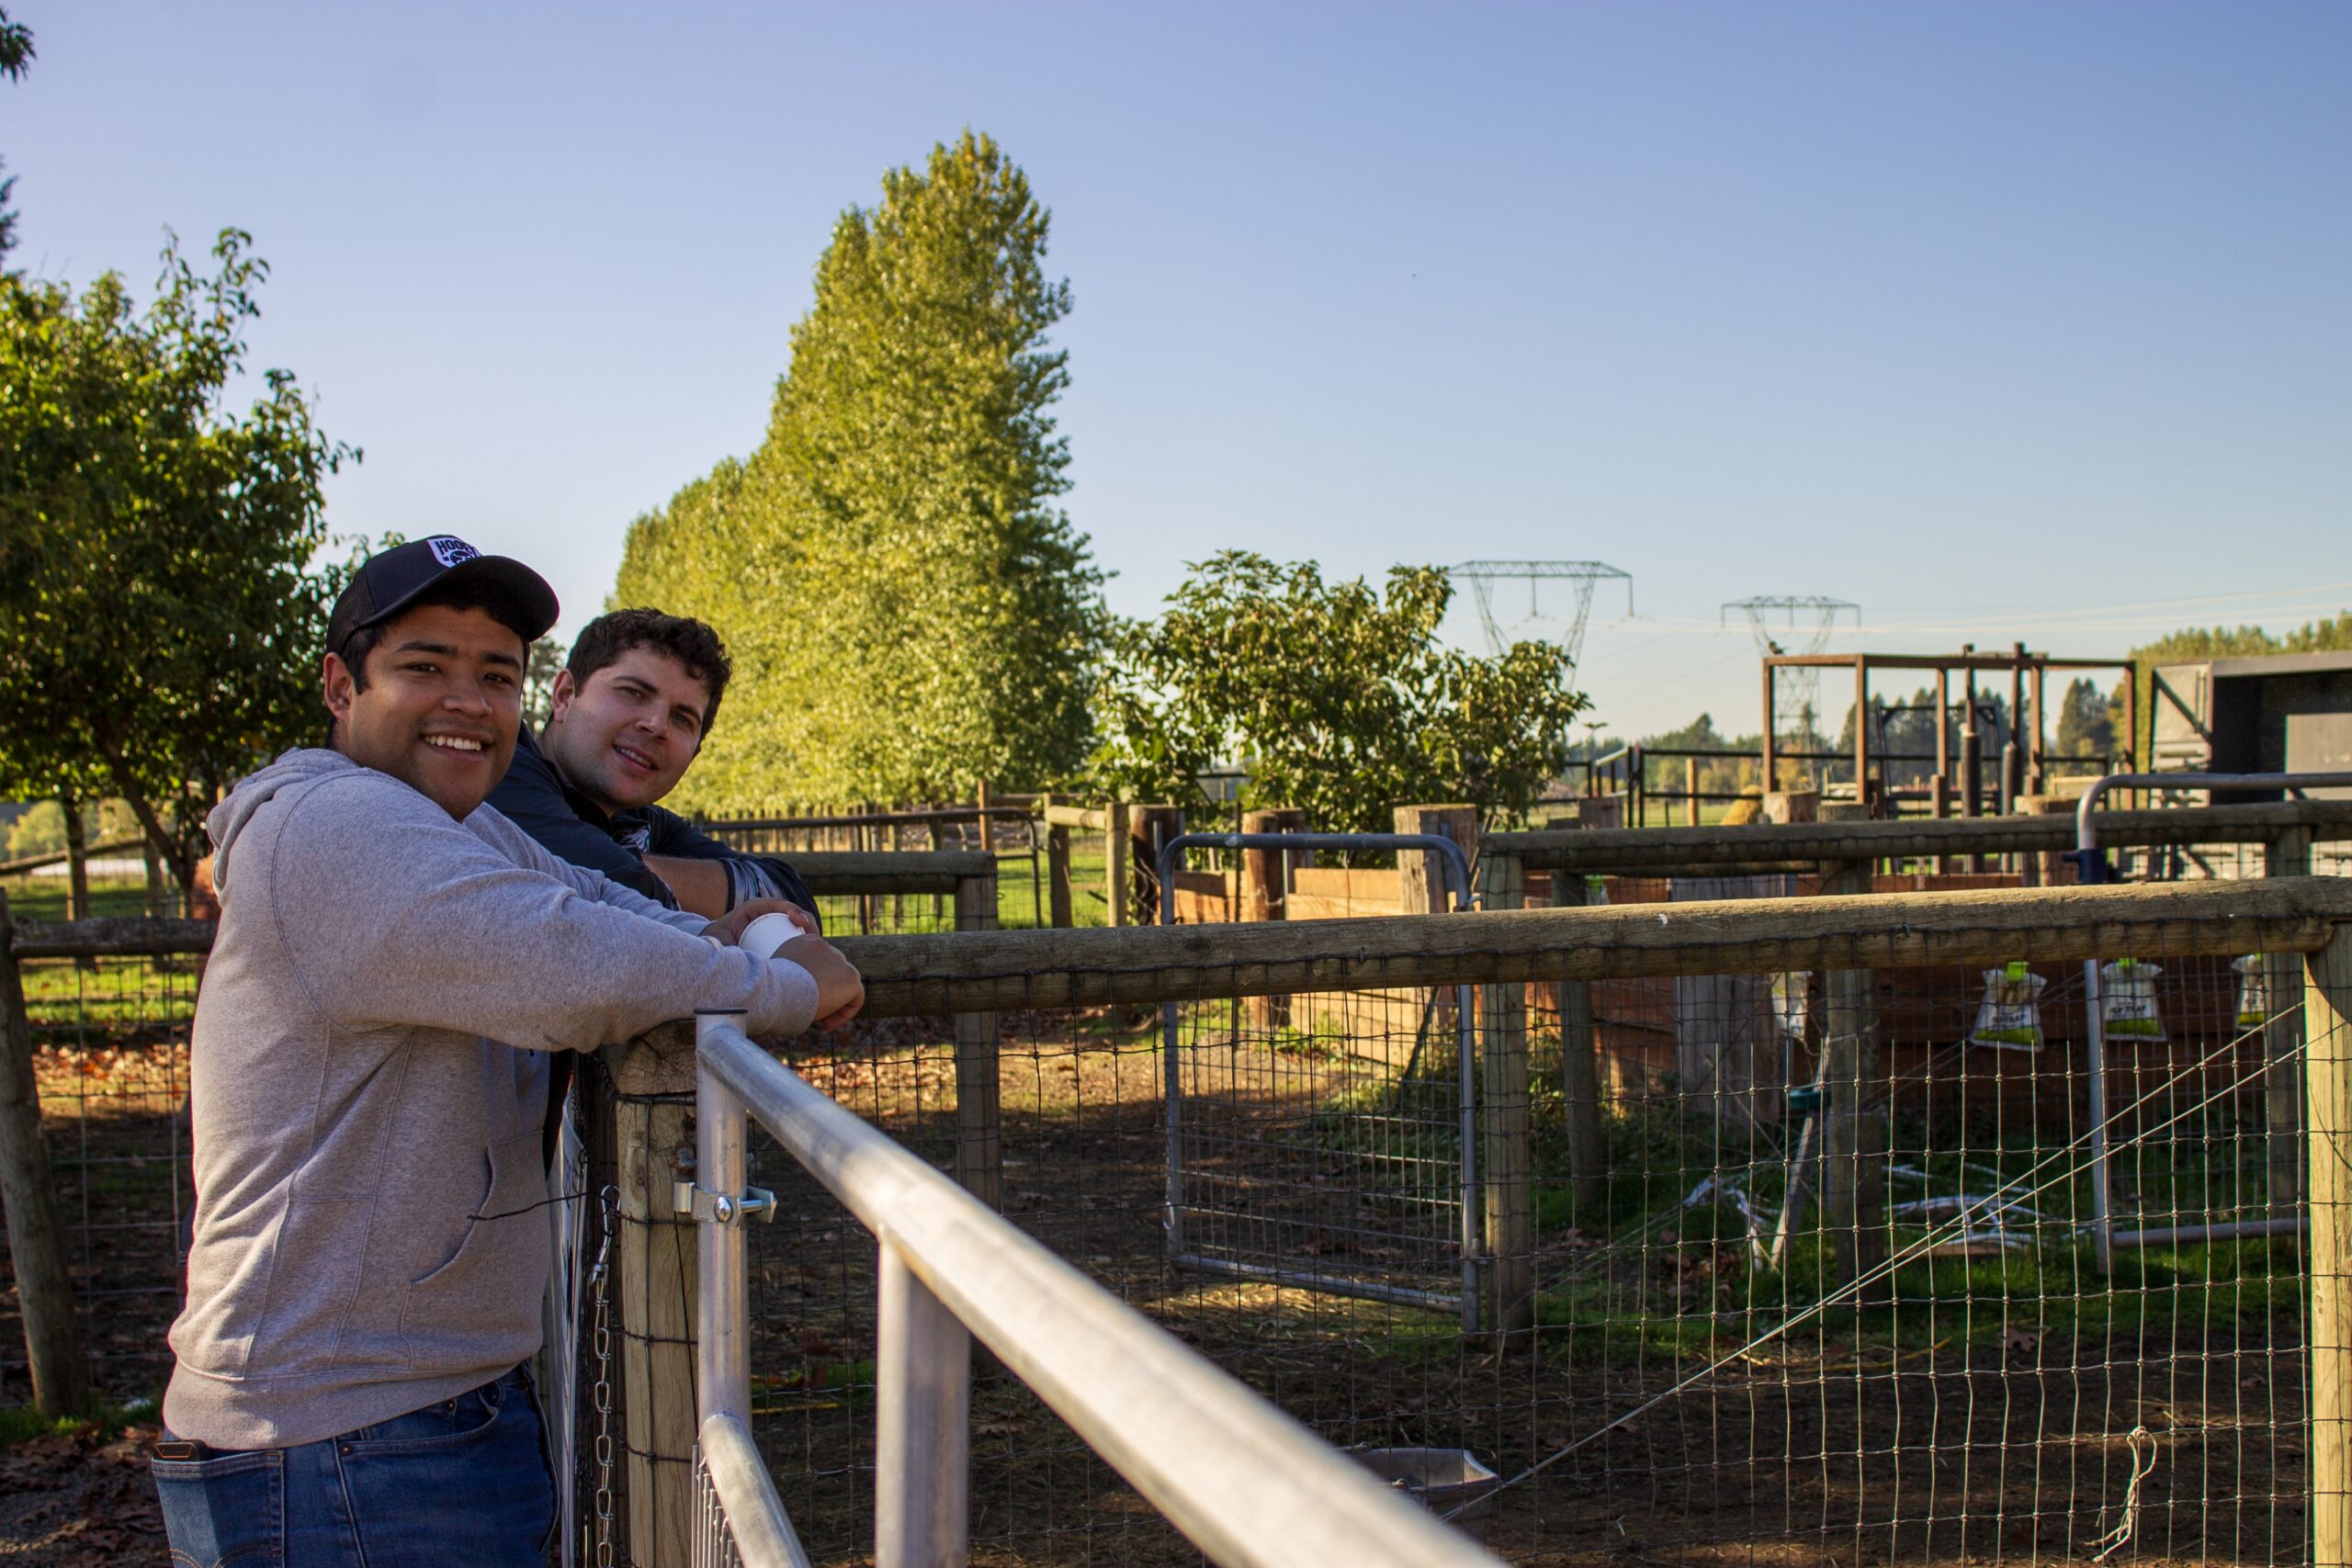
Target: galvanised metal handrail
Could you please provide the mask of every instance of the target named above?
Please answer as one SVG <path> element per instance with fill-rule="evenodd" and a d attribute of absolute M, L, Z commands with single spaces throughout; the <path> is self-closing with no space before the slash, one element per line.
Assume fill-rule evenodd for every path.
<path fill-rule="evenodd" d="M 699 1263 L 697 1398 L 704 1427 L 697 1462 L 724 1515 L 708 1557 L 698 1540 L 696 1566 L 740 1562 L 754 1568 L 805 1563 L 781 1507 L 740 1434 L 751 1404 L 743 1220 L 769 1199 L 743 1190 L 746 1116 L 757 1121 L 876 1236 L 880 1247 L 876 1412 L 876 1568 L 955 1568 L 966 1562 L 968 1535 L 969 1346 L 975 1336 L 1212 1561 L 1239 1568 L 1497 1568 L 1497 1561 L 1102 1289 L 904 1148 L 824 1095 L 744 1036 L 731 1013 L 697 1015 L 696 1100 Z"/>

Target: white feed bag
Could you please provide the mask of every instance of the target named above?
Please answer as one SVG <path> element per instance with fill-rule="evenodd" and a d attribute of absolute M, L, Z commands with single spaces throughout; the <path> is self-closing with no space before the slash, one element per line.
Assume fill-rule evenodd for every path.
<path fill-rule="evenodd" d="M 2267 965 L 2261 954 L 2240 956 L 2233 962 L 2233 967 L 2240 978 L 2235 1024 L 2242 1029 L 2258 1028 L 2267 1021 L 2271 1010 Z"/>
<path fill-rule="evenodd" d="M 2160 966 L 2127 958 L 2102 964 L 2102 1018 L 2106 1037 L 2123 1037 L 2149 1041 L 2163 1041 L 2166 1035 L 2157 1008 L 2154 981 L 2163 972 Z"/>
<path fill-rule="evenodd" d="M 2013 962 L 2001 968 L 1983 971 L 1985 991 L 1966 1044 L 2000 1049 L 2039 1051 L 2044 1039 L 2039 1015 L 2040 999 L 2047 981 L 2030 972 L 2023 962 Z"/>

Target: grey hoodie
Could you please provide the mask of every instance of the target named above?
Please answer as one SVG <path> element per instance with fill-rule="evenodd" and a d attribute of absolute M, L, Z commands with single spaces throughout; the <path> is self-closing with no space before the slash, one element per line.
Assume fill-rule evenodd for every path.
<path fill-rule="evenodd" d="M 163 1411 L 172 1432 L 225 1449 L 290 1446 L 327 1438 L 435 1403 L 498 1376 L 538 1348 L 540 1300 L 549 1264 L 541 1144 L 550 1050 L 610 1043 L 699 1008 L 741 1009 L 754 1033 L 796 1034 L 809 1024 L 817 987 L 805 969 L 703 940 L 700 921 L 555 858 L 487 806 L 460 823 L 411 786 L 328 750 L 294 750 L 240 784 L 209 818 L 222 917 L 193 1026 L 191 1085 L 197 1209 L 187 1305 L 169 1334 L 177 1360 Z"/>

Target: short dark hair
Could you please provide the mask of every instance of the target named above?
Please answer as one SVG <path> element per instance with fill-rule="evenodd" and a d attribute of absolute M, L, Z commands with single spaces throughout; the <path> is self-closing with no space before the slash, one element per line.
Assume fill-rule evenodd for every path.
<path fill-rule="evenodd" d="M 577 686 L 634 649 L 650 647 L 677 660 L 690 678 L 704 682 L 709 693 L 701 728 L 706 736 L 714 724 L 732 666 L 722 641 L 713 628 L 695 618 L 673 615 L 651 608 L 633 607 L 609 612 L 586 624 L 576 639 L 565 663 Z"/>
<path fill-rule="evenodd" d="M 368 688 L 368 659 L 390 626 L 415 608 L 440 606 L 461 610 L 481 609 L 520 638 L 526 651 L 533 638 L 528 629 L 531 623 L 525 611 L 489 582 L 461 579 L 428 588 L 392 615 L 354 632 L 340 649 L 329 649 L 340 655 L 351 674 L 356 693 Z M 331 715 L 324 745 L 333 748 L 337 726 Z"/>

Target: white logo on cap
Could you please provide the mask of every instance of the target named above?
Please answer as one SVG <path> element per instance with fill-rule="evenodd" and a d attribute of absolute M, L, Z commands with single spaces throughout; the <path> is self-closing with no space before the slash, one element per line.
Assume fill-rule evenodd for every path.
<path fill-rule="evenodd" d="M 479 558 L 481 552 L 464 541 L 454 536 L 444 536 L 431 538 L 428 542 L 436 558 L 444 569 L 453 568 L 466 561 Z"/>

